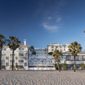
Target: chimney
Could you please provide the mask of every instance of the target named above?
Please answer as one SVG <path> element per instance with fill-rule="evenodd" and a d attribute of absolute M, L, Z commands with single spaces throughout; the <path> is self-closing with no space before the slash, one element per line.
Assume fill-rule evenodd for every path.
<path fill-rule="evenodd" d="M 26 45 L 26 39 L 24 39 L 24 45 Z"/>

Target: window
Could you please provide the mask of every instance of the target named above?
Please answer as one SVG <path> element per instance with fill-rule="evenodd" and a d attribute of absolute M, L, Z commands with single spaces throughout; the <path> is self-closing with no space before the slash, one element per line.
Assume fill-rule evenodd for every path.
<path fill-rule="evenodd" d="M 79 60 L 79 56 L 76 56 L 75 60 L 76 59 L 77 62 Z"/>
<path fill-rule="evenodd" d="M 23 66 L 22 65 L 18 65 L 19 68 L 23 68 Z"/>
<path fill-rule="evenodd" d="M 9 61 L 12 62 L 12 60 Z M 15 63 L 15 60 L 14 61 Z"/>
<path fill-rule="evenodd" d="M 7 56 L 6 59 L 9 59 Z"/>
<path fill-rule="evenodd" d="M 66 61 L 67 59 L 68 61 L 71 60 L 71 56 L 69 55 L 67 55 L 66 57 Z"/>
<path fill-rule="evenodd" d="M 58 48 L 57 45 L 56 48 Z"/>
<path fill-rule="evenodd" d="M 19 50 L 24 50 L 24 48 L 19 48 Z"/>
<path fill-rule="evenodd" d="M 4 62 L 5 64 L 5 60 L 1 60 L 3 65 Z"/>
<path fill-rule="evenodd" d="M 23 63 L 23 60 L 19 60 L 20 63 Z"/>
<path fill-rule="evenodd" d="M 57 50 L 56 47 L 55 50 Z"/>
<path fill-rule="evenodd" d="M 3 66 L 2 64 L 1 68 L 5 68 L 4 64 Z"/>
<path fill-rule="evenodd" d="M 52 51 L 54 51 L 53 48 Z"/>
<path fill-rule="evenodd" d="M 5 57 L 6 55 L 7 54 L 2 54 L 2 57 Z"/>
<path fill-rule="evenodd" d="M 61 45 L 60 48 L 62 48 Z"/>
<path fill-rule="evenodd" d="M 82 60 L 84 60 L 85 62 L 85 56 L 82 56 Z"/>
<path fill-rule="evenodd" d="M 21 49 L 24 50 L 24 48 Z"/>
<path fill-rule="evenodd" d="M 12 54 L 9 55 L 12 57 Z M 15 54 L 14 55 L 15 57 Z"/>
<path fill-rule="evenodd" d="M 10 64 L 6 63 L 6 67 L 7 66 Z"/>
<path fill-rule="evenodd" d="M 16 61 L 18 59 L 16 56 Z"/>
<path fill-rule="evenodd" d="M 24 66 L 27 66 L 27 63 L 24 63 Z"/>
<path fill-rule="evenodd" d="M 27 57 L 24 57 L 25 60 L 27 60 Z"/>
<path fill-rule="evenodd" d="M 22 56 L 24 56 L 24 53 L 19 53 L 20 58 Z"/>
<path fill-rule="evenodd" d="M 14 50 L 10 48 L 10 51 L 12 51 Z"/>
<path fill-rule="evenodd" d="M 12 54 L 9 55 L 12 57 Z"/>
<path fill-rule="evenodd" d="M 6 51 L 6 48 L 2 48 L 3 51 Z"/>
<path fill-rule="evenodd" d="M 16 65 L 18 65 L 17 62 Z"/>
<path fill-rule="evenodd" d="M 63 55 L 60 59 L 59 57 L 59 60 L 63 60 Z"/>
<path fill-rule="evenodd" d="M 53 48 L 55 47 L 50 47 Z"/>
<path fill-rule="evenodd" d="M 59 51 L 62 52 L 62 50 Z"/>
<path fill-rule="evenodd" d="M 12 68 L 12 65 L 10 65 L 10 68 Z"/>

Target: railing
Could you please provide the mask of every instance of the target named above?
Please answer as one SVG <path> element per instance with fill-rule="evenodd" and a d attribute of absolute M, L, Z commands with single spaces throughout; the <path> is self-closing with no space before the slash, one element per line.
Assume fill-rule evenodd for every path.
<path fill-rule="evenodd" d="M 55 68 L 28 68 L 28 70 L 55 70 Z"/>

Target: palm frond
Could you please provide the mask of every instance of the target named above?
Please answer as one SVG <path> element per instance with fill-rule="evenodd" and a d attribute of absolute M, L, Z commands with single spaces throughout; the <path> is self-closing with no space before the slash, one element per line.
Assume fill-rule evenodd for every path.
<path fill-rule="evenodd" d="M 8 45 L 11 49 L 16 50 L 19 46 L 21 42 L 19 41 L 17 37 L 13 36 L 10 36 L 8 40 L 7 41 L 9 42 Z"/>
<path fill-rule="evenodd" d="M 79 53 L 77 52 L 80 52 L 82 48 L 80 44 L 79 45 L 76 41 L 72 43 L 70 43 L 72 44 L 68 46 L 69 48 L 69 52 L 74 56 L 75 56 Z"/>

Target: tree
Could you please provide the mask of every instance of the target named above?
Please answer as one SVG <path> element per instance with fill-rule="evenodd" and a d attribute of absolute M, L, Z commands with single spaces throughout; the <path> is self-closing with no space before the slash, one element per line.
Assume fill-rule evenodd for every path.
<path fill-rule="evenodd" d="M 48 55 L 52 55 L 53 53 L 54 52 L 49 52 Z"/>
<path fill-rule="evenodd" d="M 76 41 L 72 43 L 70 43 L 72 44 L 67 47 L 69 47 L 69 51 L 74 57 L 74 73 L 76 70 L 76 64 L 75 59 L 78 53 L 79 52 L 80 52 L 82 48 L 80 44 L 79 45 Z"/>
<path fill-rule="evenodd" d="M 2 54 L 2 50 L 3 46 L 6 42 L 6 40 L 4 35 L 0 34 L 0 69 L 1 71 L 2 62 L 1 64 Z"/>
<path fill-rule="evenodd" d="M 83 63 L 82 63 L 78 66 L 82 68 L 80 69 L 83 70 L 85 69 L 85 64 Z"/>
<path fill-rule="evenodd" d="M 48 52 L 48 49 L 46 47 L 44 51 L 47 52 Z"/>
<path fill-rule="evenodd" d="M 31 53 L 34 55 L 36 55 L 36 52 L 34 51 Z"/>
<path fill-rule="evenodd" d="M 14 67 L 14 51 L 19 47 L 21 42 L 18 40 L 19 39 L 13 36 L 10 36 L 8 40 L 7 39 L 8 43 L 9 49 L 10 47 L 13 51 L 12 52 L 12 71 Z"/>
<path fill-rule="evenodd" d="M 33 50 L 34 50 L 34 46 L 29 47 Z"/>
<path fill-rule="evenodd" d="M 57 59 L 62 57 L 62 53 L 60 52 L 58 51 L 60 50 L 56 50 L 52 53 L 54 54 L 52 55 L 55 60 L 55 64 L 56 62 L 58 67 L 59 72 L 60 72 L 59 59 Z"/>

